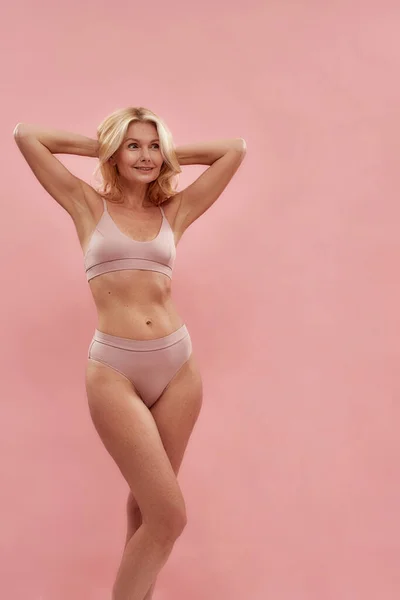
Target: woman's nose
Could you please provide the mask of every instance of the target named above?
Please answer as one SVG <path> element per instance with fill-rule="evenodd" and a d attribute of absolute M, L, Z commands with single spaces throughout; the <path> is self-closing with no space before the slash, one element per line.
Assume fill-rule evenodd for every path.
<path fill-rule="evenodd" d="M 145 159 L 148 160 L 149 158 L 149 151 L 147 150 L 143 150 L 141 155 L 141 159 Z"/>

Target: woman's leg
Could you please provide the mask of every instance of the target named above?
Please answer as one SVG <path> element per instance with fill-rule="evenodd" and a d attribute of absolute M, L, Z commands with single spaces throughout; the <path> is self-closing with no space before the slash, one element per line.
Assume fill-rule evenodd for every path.
<path fill-rule="evenodd" d="M 180 488 L 161 439 L 154 419 L 126 376 L 119 373 L 114 369 L 90 358 L 86 373 L 86 387 L 90 412 L 93 423 L 105 447 L 118 466 L 130 489 L 135 489 L 135 498 L 140 506 L 143 518 L 143 522 L 132 536 L 126 545 L 113 587 L 112 594 L 113 600 L 143 600 L 169 556 L 176 540 L 181 534 L 186 524 L 186 507 Z"/>
<path fill-rule="evenodd" d="M 159 344 L 160 340 L 141 341 L 118 338 L 99 332 L 100 339 L 92 343 L 89 352 L 90 365 L 87 372 L 87 388 L 92 417 L 100 436 L 131 487 L 139 497 L 141 508 L 151 512 L 144 514 L 145 520 L 138 514 L 130 518 L 124 551 L 113 590 L 113 600 L 127 600 L 126 594 L 129 589 L 129 600 L 150 600 L 158 573 L 167 560 L 177 538 L 186 524 L 181 520 L 185 513 L 183 499 L 176 478 L 186 446 L 200 410 L 202 399 L 202 386 L 200 373 L 191 352 L 190 336 L 182 329 L 162 339 L 163 351 L 170 346 L 167 372 L 165 366 L 165 357 L 157 352 L 138 353 L 144 344 Z M 128 382 L 137 382 L 149 366 L 150 359 L 153 371 L 156 365 L 164 380 L 151 380 L 164 390 L 154 403 L 154 392 L 148 388 L 148 377 L 141 382 L 141 388 L 154 420 L 143 429 L 142 417 L 147 422 L 148 412 L 140 410 L 143 402 L 131 384 L 126 388 Z M 166 461 L 155 470 L 142 468 L 146 461 L 154 467 L 156 455 L 144 458 L 138 450 L 146 454 L 150 449 L 147 428 L 154 431 L 161 445 L 157 444 Z M 171 466 L 175 476 L 165 485 L 177 491 L 176 506 L 174 497 L 159 489 L 167 470 L 171 475 Z M 124 414 L 119 405 L 124 398 L 130 400 L 128 413 L 132 411 L 142 413 L 134 415 Z M 130 356 L 122 350 L 136 350 L 134 364 Z M 153 479 L 143 488 L 141 477 Z M 114 431 L 114 425 L 122 427 L 121 431 Z M 118 424 L 111 421 L 110 416 L 117 418 Z M 129 348 L 121 347 L 115 342 L 125 345 L 129 344 Z M 142 476 L 131 485 L 131 478 L 136 478 Z M 110 337 L 114 344 L 106 344 Z M 96 373 L 91 372 L 97 362 Z M 141 347 L 131 348 L 132 343 Z M 116 383 L 124 388 L 117 389 Z"/>
<path fill-rule="evenodd" d="M 178 531 L 170 537 L 161 534 L 154 529 L 153 525 L 143 523 L 131 538 L 126 546 L 118 572 L 113 586 L 112 595 L 112 600 L 143 600 L 151 586 L 160 571 L 166 563 L 173 549 L 176 540 L 180 534 L 181 530 Z"/>
<path fill-rule="evenodd" d="M 125 544 L 124 551 L 129 541 L 133 535 L 135 533 L 142 523 L 142 516 L 138 506 L 136 502 L 134 501 L 132 493 L 130 492 L 128 497 L 127 510 L 127 531 L 126 540 Z M 154 590 L 156 583 L 156 579 L 143 599 L 144 600 L 152 600 Z"/>

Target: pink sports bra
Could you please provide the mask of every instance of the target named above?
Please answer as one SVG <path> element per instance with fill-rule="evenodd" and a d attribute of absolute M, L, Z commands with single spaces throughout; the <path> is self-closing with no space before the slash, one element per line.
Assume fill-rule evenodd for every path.
<path fill-rule="evenodd" d="M 137 241 L 122 233 L 113 220 L 107 209 L 107 204 L 103 197 L 104 211 L 91 237 L 84 259 L 85 269 L 88 281 L 97 276 L 111 271 L 130 270 L 148 270 L 160 272 L 172 279 L 173 264 L 176 257 L 176 250 L 173 232 L 161 206 L 162 220 L 161 228 L 156 238 L 150 241 Z"/>

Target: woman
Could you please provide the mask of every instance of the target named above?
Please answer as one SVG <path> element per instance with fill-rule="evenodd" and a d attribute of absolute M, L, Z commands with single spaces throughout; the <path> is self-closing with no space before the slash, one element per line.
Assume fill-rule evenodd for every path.
<path fill-rule="evenodd" d="M 38 180 L 49 193 L 72 217 L 84 255 L 85 270 L 98 312 L 98 324 L 89 348 L 86 375 L 86 389 L 91 417 L 98 434 L 129 485 L 127 508 L 128 527 L 123 556 L 113 588 L 113 600 L 151 600 L 157 574 L 166 562 L 176 541 L 186 525 L 186 508 L 177 477 L 184 453 L 201 408 L 203 395 L 201 375 L 192 350 L 191 338 L 171 299 L 171 279 L 177 245 L 186 229 L 216 201 L 239 167 L 245 155 L 246 145 L 242 137 L 175 148 L 169 130 L 162 119 L 146 108 L 131 107 L 113 112 L 98 127 L 96 140 L 68 132 L 50 130 L 19 122 L 14 131 L 16 143 Z M 103 182 L 103 188 L 98 190 L 76 177 L 53 155 L 59 153 L 98 157 Z M 189 164 L 211 165 L 194 183 L 177 193 L 171 182 L 181 171 L 180 166 Z"/>

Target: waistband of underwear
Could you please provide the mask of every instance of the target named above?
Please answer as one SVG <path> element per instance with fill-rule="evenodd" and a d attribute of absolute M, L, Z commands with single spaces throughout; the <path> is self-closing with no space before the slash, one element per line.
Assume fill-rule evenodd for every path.
<path fill-rule="evenodd" d="M 180 341 L 189 334 L 186 324 L 183 324 L 179 329 L 166 336 L 160 338 L 145 340 L 139 340 L 128 338 L 114 336 L 95 329 L 93 340 L 118 348 L 134 351 L 148 351 L 166 348 Z"/>

